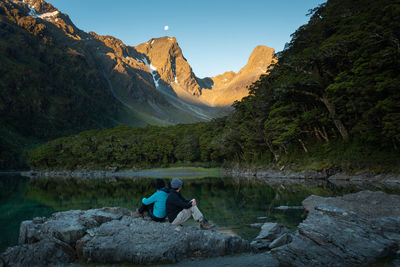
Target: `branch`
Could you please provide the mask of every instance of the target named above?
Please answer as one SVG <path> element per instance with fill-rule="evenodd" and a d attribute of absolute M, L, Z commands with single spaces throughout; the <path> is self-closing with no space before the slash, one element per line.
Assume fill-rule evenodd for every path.
<path fill-rule="evenodd" d="M 314 93 L 306 91 L 293 89 L 292 91 L 300 94 L 311 96 L 315 98 L 317 100 L 321 102 L 323 102 L 323 99 L 318 95 Z"/>

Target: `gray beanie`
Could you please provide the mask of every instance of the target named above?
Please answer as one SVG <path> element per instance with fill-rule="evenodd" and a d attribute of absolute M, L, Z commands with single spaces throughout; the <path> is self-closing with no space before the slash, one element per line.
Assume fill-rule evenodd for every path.
<path fill-rule="evenodd" d="M 174 189 L 179 189 L 177 188 L 182 187 L 182 183 L 183 184 L 181 180 L 177 178 L 173 178 L 171 182 L 171 188 Z"/>

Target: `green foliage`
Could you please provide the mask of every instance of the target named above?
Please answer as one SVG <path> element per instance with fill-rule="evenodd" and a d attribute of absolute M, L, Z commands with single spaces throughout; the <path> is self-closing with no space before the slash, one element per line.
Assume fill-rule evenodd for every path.
<path fill-rule="evenodd" d="M 143 128 L 136 128 L 123 125 L 107 130 L 96 130 L 86 131 L 79 134 L 68 137 L 56 139 L 41 146 L 29 152 L 27 157 L 28 163 L 32 168 L 49 169 L 79 169 L 83 168 L 98 169 L 102 169 L 108 166 L 114 166 L 126 169 L 133 168 L 139 168 L 163 166 L 181 162 L 196 162 L 201 160 L 201 156 L 207 162 L 214 157 L 212 154 L 215 150 L 211 143 L 206 142 L 219 125 L 215 122 L 210 123 L 203 123 L 180 125 L 164 127 L 150 126 Z"/>

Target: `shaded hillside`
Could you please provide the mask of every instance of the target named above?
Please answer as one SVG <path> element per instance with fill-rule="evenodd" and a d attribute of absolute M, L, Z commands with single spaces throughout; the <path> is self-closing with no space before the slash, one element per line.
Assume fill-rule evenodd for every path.
<path fill-rule="evenodd" d="M 74 44 L 74 38 L 67 42 L 64 41 L 64 35 L 60 35 L 58 27 L 31 16 L 26 16 L 30 11 L 25 7 L 9 1 L 0 1 L 0 8 L 0 127 L 0 131 L 3 145 L 11 142 L 18 151 L 23 148 L 7 137 L 18 135 L 43 139 L 47 139 L 91 128 L 102 128 L 109 127 L 115 124 L 111 118 L 117 114 L 117 105 L 98 70 L 95 61 L 90 57 L 86 56 L 86 52 Z M 72 27 L 69 32 L 78 38 L 78 34 Z M 52 11 L 51 4 L 44 7 Z"/>

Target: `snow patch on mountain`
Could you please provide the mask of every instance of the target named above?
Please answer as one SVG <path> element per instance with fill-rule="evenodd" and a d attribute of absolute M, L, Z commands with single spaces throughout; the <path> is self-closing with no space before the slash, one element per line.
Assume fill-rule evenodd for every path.
<path fill-rule="evenodd" d="M 151 63 L 149 68 L 153 71 L 154 71 L 158 68 L 154 67 Z"/>
<path fill-rule="evenodd" d="M 36 18 L 38 17 L 36 10 L 30 6 L 28 6 L 28 7 L 30 11 L 28 14 L 28 15 L 33 17 Z"/>
<path fill-rule="evenodd" d="M 45 19 L 54 18 L 55 17 L 59 14 L 61 13 L 59 11 L 55 11 L 53 12 L 44 13 L 37 16 L 40 17 L 38 18 Z"/>
<path fill-rule="evenodd" d="M 160 89 L 158 88 L 159 86 L 159 79 L 158 79 L 155 77 L 157 73 L 156 70 L 157 68 L 152 65 L 148 61 L 145 57 L 143 59 L 142 57 L 142 62 L 147 66 L 152 76 L 154 83 L 156 87 L 156 89 Z"/>

